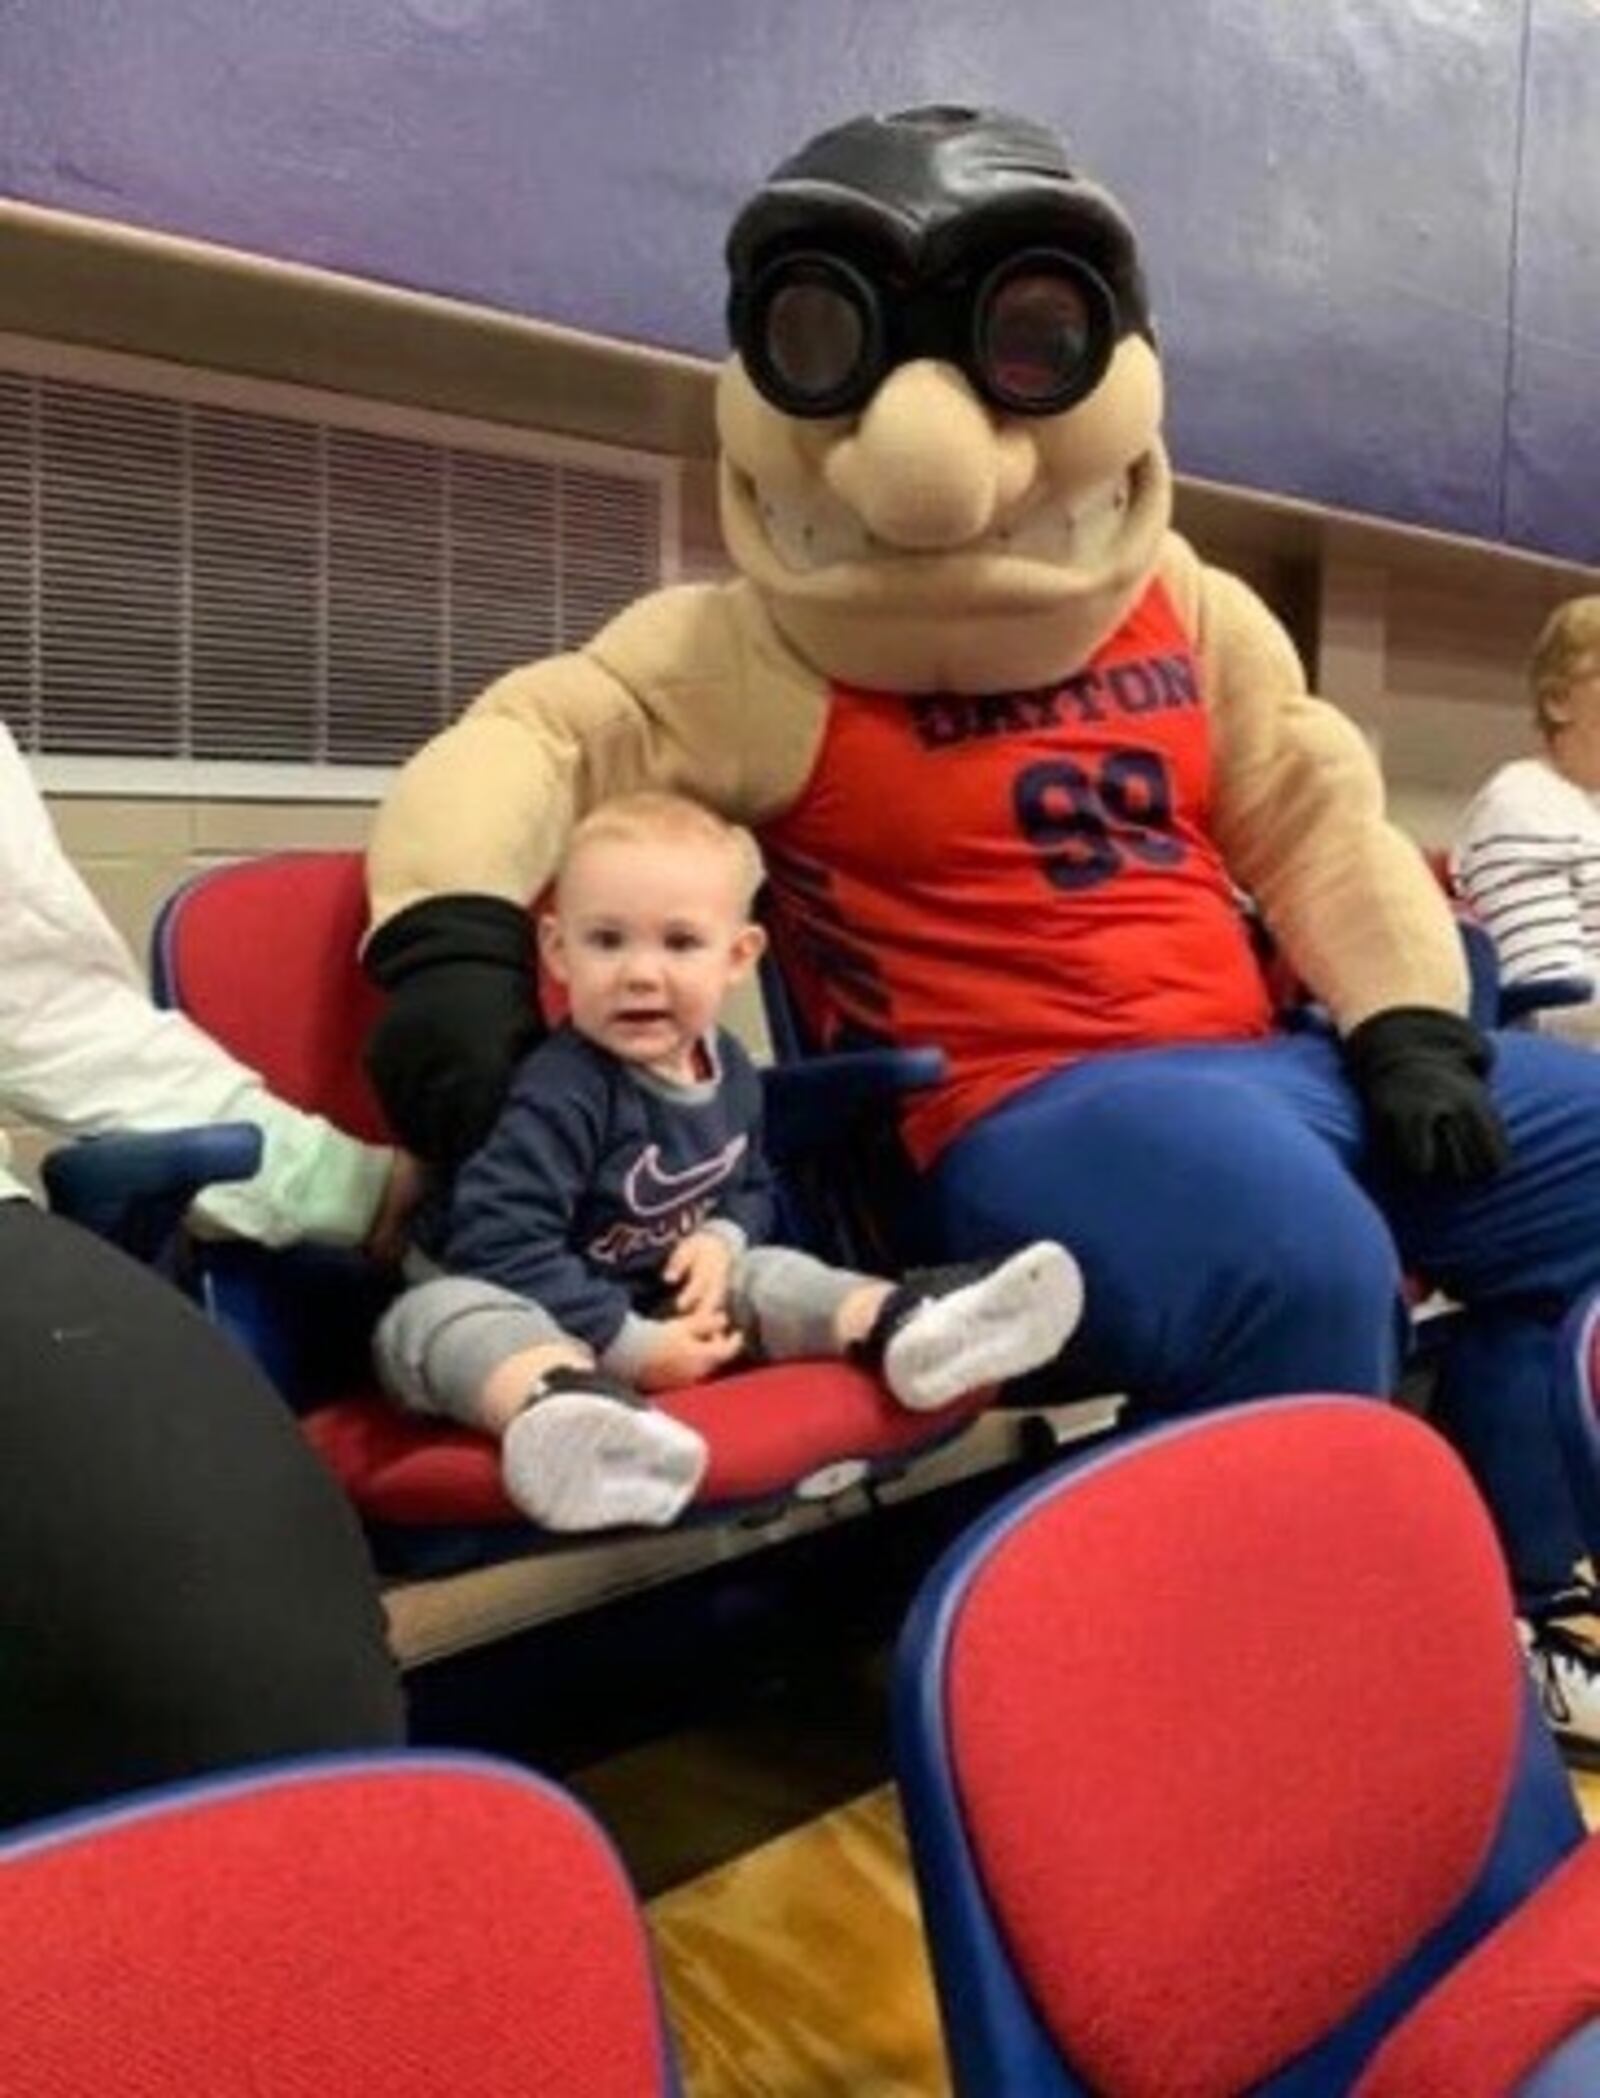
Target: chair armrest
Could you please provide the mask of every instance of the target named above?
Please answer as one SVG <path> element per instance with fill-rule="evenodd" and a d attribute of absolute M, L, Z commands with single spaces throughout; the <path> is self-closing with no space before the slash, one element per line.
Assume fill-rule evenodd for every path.
<path fill-rule="evenodd" d="M 779 1166 L 835 1143 L 866 1113 L 892 1105 L 901 1095 L 936 1083 L 945 1075 L 946 1057 L 938 1048 L 874 1048 L 834 1052 L 766 1068 L 763 1072 L 767 1154 Z"/>
<path fill-rule="evenodd" d="M 1582 1006 L 1594 1001 L 1597 989 L 1593 980 L 1583 976 L 1560 976 L 1534 979 L 1525 982 L 1502 985 L 1499 992 L 1499 1015 L 1503 1024 L 1509 1024 L 1538 1012 Z"/>
<path fill-rule="evenodd" d="M 171 1243 L 193 1198 L 208 1185 L 248 1179 L 259 1169 L 263 1136 L 254 1124 L 236 1122 L 153 1133 L 117 1133 L 80 1140 L 48 1154 L 40 1171 L 50 1209 L 111 1241 L 143 1262 L 158 1262 Z"/>
<path fill-rule="evenodd" d="M 1591 979 L 1578 975 L 1539 978 L 1512 984 L 1504 981 L 1492 937 L 1480 922 L 1458 916 L 1457 925 L 1467 960 L 1470 983 L 1469 1016 L 1482 1028 L 1516 1025 L 1538 1012 L 1582 1006 L 1594 1000 L 1596 987 Z"/>

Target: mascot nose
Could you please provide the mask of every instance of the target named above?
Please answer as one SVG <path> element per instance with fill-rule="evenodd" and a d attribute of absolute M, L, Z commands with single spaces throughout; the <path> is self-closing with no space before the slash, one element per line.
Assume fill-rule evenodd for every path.
<path fill-rule="evenodd" d="M 1015 426 L 997 429 L 989 412 L 954 366 L 920 359 L 892 369 L 868 404 L 853 431 L 831 448 L 823 468 L 826 482 L 880 540 L 909 550 L 928 551 L 960 547 L 981 536 L 998 515 L 1010 511 L 1033 484 L 1038 457 L 1028 432 Z"/>

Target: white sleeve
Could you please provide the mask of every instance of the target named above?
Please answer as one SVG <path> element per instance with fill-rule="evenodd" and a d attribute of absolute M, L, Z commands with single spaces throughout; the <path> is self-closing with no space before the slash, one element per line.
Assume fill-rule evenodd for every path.
<path fill-rule="evenodd" d="M 1594 966 L 1585 944 L 1577 877 L 1581 856 L 1595 844 L 1582 836 L 1560 785 L 1529 765 L 1516 765 L 1493 777 L 1468 809 L 1451 852 L 1452 871 L 1461 894 L 1492 937 L 1505 981 L 1515 983 L 1548 976 L 1591 974 Z"/>
<path fill-rule="evenodd" d="M 390 1157 L 273 1098 L 260 1079 L 185 1018 L 154 1007 L 121 940 L 65 856 L 30 775 L 9 735 L 0 726 L 0 1105 L 56 1133 L 85 1136 L 115 1129 L 149 1131 L 227 1120 L 251 1121 L 264 1132 L 263 1166 L 251 1181 L 209 1191 L 195 1206 L 207 1223 L 272 1244 L 306 1236 L 357 1244 L 369 1230 L 387 1177 Z"/>

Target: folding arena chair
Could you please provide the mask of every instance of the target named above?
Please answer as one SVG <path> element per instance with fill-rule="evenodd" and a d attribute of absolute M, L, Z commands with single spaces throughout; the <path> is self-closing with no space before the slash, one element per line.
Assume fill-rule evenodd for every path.
<path fill-rule="evenodd" d="M 1519 1655 L 1506 1576 L 1486 1514 L 1459 1462 L 1432 1430 L 1399 1410 L 1359 1399 L 1307 1397 L 1233 1408 L 1139 1436 L 1012 1494 L 948 1552 L 918 1595 L 896 1659 L 896 1761 L 957 2090 L 966 2098 L 1123 2098 L 1160 2092 L 1164 2098 L 1504 2098 L 1537 2072 L 1557 2091 L 1600 2013 L 1600 1853 L 1584 1831 Z"/>
<path fill-rule="evenodd" d="M 236 1242 L 189 1240 L 181 1249 L 182 1276 L 215 1319 L 259 1359 L 363 1514 L 385 1573 L 431 1574 L 528 1551 L 541 1536 L 504 1497 L 497 1452 L 487 1437 L 403 1416 L 377 1392 L 367 1353 L 371 1330 L 395 1281 L 356 1256 L 305 1247 L 276 1253 Z M 379 1003 L 356 958 L 366 912 L 361 860 L 354 852 L 276 854 L 211 870 L 184 884 L 166 905 L 155 930 L 153 979 L 157 998 L 185 1011 L 285 1097 L 360 1136 L 381 1141 L 385 1129 L 361 1057 Z M 709 1518 L 777 1511 L 795 1500 L 822 1500 L 901 1471 L 919 1454 L 948 1442 L 985 1404 L 984 1393 L 935 1414 L 912 1414 L 895 1404 L 876 1379 L 843 1362 L 765 1366 L 663 1396 L 661 1405 L 705 1436 L 711 1460 L 691 1516 Z M 256 1160 L 252 1131 L 211 1129 L 156 1137 L 108 1137 L 66 1148 L 46 1163 L 51 1204 L 149 1257 L 195 1190 L 206 1181 L 249 1174 Z M 940 1061 L 930 1053 L 866 1050 L 768 1074 L 769 1144 L 792 1222 L 808 1216 L 795 1171 L 808 1146 L 843 1141 L 906 1086 L 927 1082 Z M 820 1222 L 804 1236 L 828 1238 L 830 1227 Z"/>
<path fill-rule="evenodd" d="M 587 1813 L 549 1783 L 480 1758 L 401 1756 L 321 1759 L 168 1789 L 28 1829 L 0 1843 L 0 1931 L 6 2088 L 33 2098 L 166 2098 L 189 2091 L 215 2098 L 253 2098 L 261 2092 L 335 2098 L 673 2098 L 680 2091 L 642 1915 L 620 1861 Z"/>

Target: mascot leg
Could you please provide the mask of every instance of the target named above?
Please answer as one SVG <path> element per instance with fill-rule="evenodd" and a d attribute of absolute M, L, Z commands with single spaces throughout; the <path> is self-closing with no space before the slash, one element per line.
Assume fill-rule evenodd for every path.
<path fill-rule="evenodd" d="M 962 1136 L 936 1166 L 931 1190 L 948 1252 L 971 1257 L 1041 1236 L 1060 1239 L 1083 1266 L 1086 1295 L 1084 1321 L 1061 1362 L 1075 1391 L 1126 1391 L 1151 1410 L 1197 1409 L 1264 1395 L 1318 1389 L 1387 1394 L 1397 1382 L 1404 1333 L 1398 1255 L 1383 1216 L 1349 1170 L 1359 1143 L 1358 1112 L 1329 1042 L 1297 1037 L 1256 1044 L 1144 1051 L 1100 1057 L 1042 1080 Z"/>
<path fill-rule="evenodd" d="M 1519 1589 L 1527 1607 L 1569 1588 L 1584 1544 L 1551 1409 L 1555 1335 L 1549 1322 L 1513 1308 L 1477 1307 L 1458 1320 L 1441 1367 L 1433 1409 L 1435 1419 L 1472 1470 L 1494 1516 L 1508 1561 L 1516 1569 Z"/>
<path fill-rule="evenodd" d="M 1497 1036 L 1492 1093 L 1510 1139 L 1512 1162 L 1501 1175 L 1459 1191 L 1398 1188 L 1386 1204 L 1404 1252 L 1469 1307 L 1465 1327 L 1446 1360 L 1439 1417 L 1472 1465 L 1494 1514 L 1529 1620 L 1525 1635 L 1548 1717 L 1568 1753 L 1587 1763 L 1600 1758 L 1600 1650 L 1569 1621 L 1575 1608 L 1592 1611 L 1594 1596 L 1574 1591 L 1573 1576 L 1584 1542 L 1555 1439 L 1552 1413 L 1559 1325 L 1566 1312 L 1600 1285 L 1600 1055 L 1531 1034 Z"/>
<path fill-rule="evenodd" d="M 1512 1163 L 1501 1175 L 1463 1190 L 1398 1188 L 1384 1201 L 1404 1253 L 1475 1314 L 1447 1362 L 1444 1416 L 1475 1466 L 1496 1512 L 1512 1563 L 1530 1593 L 1565 1583 L 1582 1548 L 1576 1518 L 1548 1440 L 1558 1323 L 1573 1304 L 1600 1284 L 1600 1054 L 1520 1032 L 1497 1036 L 1492 1091 L 1511 1143 Z"/>

